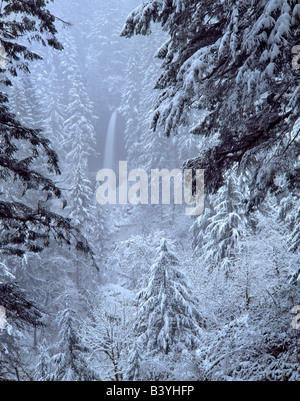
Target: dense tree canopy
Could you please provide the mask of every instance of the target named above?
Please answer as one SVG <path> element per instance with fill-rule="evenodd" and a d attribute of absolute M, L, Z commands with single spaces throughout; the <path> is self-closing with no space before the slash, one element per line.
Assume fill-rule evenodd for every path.
<path fill-rule="evenodd" d="M 269 189 L 276 190 L 275 178 L 280 174 L 286 175 L 287 184 L 292 190 L 299 185 L 299 166 L 296 162 L 299 154 L 299 128 L 292 130 L 299 115 L 300 96 L 299 87 L 299 71 L 292 68 L 292 48 L 299 43 L 300 7 L 297 0 L 214 1 L 190 0 L 149 0 L 140 5 L 129 17 L 121 35 L 130 37 L 136 34 L 148 35 L 151 31 L 151 22 L 159 23 L 170 36 L 165 45 L 158 51 L 157 56 L 163 60 L 163 71 L 155 87 L 161 91 L 154 114 L 152 126 L 154 130 L 162 126 L 167 136 L 176 133 L 181 123 L 186 123 L 192 108 L 208 110 L 207 116 L 190 129 L 192 133 L 207 136 L 216 136 L 218 141 L 217 145 L 206 149 L 203 155 L 186 163 L 190 167 L 206 169 L 207 190 L 216 190 L 224 184 L 224 172 L 239 162 L 243 168 L 251 171 L 251 186 L 252 194 L 250 208 L 261 202 Z"/>
<path fill-rule="evenodd" d="M 0 227 L 1 235 L 0 242 L 1 260 L 10 256 L 26 257 L 30 254 L 37 254 L 50 245 L 51 240 L 90 253 L 87 243 L 78 230 L 72 226 L 71 221 L 51 211 L 47 202 L 53 198 L 60 199 L 62 195 L 61 191 L 49 175 L 60 174 L 57 153 L 52 149 L 49 139 L 38 129 L 27 126 L 10 110 L 8 91 L 13 79 L 21 71 L 29 72 L 29 62 L 42 58 L 31 49 L 34 41 L 58 50 L 63 49 L 56 37 L 55 17 L 48 11 L 48 2 L 39 0 L 11 1 L 3 0 L 1 4 L 0 17 L 0 38 L 1 44 L 5 50 L 5 61 L 1 64 L 0 79 L 1 83 L 0 92 L 0 185 L 1 189 L 0 202 Z M 9 324 L 16 328 L 26 325 L 37 326 L 41 325 L 42 314 L 34 303 L 28 299 L 28 295 L 15 283 L 14 278 L 9 272 L 11 266 L 7 269 L 4 264 L 0 268 L 1 277 L 0 286 L 0 304 L 6 308 Z M 10 345 L 10 337 L 5 336 L 0 351 L 11 352 Z M 25 110 L 25 118 L 30 118 L 29 112 Z M 9 273 L 3 275 L 3 269 Z M 28 194 L 27 201 L 24 194 Z M 62 201 L 61 209 L 65 205 Z"/>
<path fill-rule="evenodd" d="M 0 40 L 6 51 L 6 60 L 7 72 L 3 71 L 1 75 L 2 88 L 0 100 L 0 133 L 1 137 L 0 150 L 1 181 L 6 182 L 10 179 L 19 181 L 24 193 L 29 190 L 36 194 L 31 197 L 37 200 L 34 208 L 20 202 L 12 202 L 10 194 L 7 188 L 2 187 L 3 193 L 0 202 L 0 221 L 2 232 L 0 246 L 3 251 L 22 256 L 27 249 L 31 252 L 39 252 L 49 244 L 49 239 L 54 237 L 58 242 L 70 244 L 78 236 L 78 231 L 73 229 L 69 221 L 56 214 L 51 212 L 44 206 L 46 201 L 53 197 L 61 198 L 61 191 L 49 177 L 41 174 L 35 166 L 41 156 L 46 157 L 49 173 L 60 174 L 57 155 L 51 147 L 50 142 L 39 130 L 25 126 L 16 119 L 7 106 L 8 98 L 4 87 L 11 85 L 10 75 L 17 75 L 18 69 L 29 71 L 29 62 L 36 59 L 41 59 L 39 55 L 30 50 L 32 42 L 36 41 L 57 49 L 62 49 L 62 45 L 56 39 L 55 17 L 47 10 L 47 2 L 28 0 L 26 1 L 3 1 L 1 13 Z M 82 238 L 77 244 L 80 248 L 89 250 Z"/>
<path fill-rule="evenodd" d="M 299 380 L 299 307 L 300 303 L 299 172 L 299 46 L 299 3 L 290 0 L 100 0 L 3 0 L 0 4 L 0 128 L 0 380 L 77 381 L 111 380 L 118 381 L 265 380 L 270 381 Z M 205 213 L 196 217 L 186 216 L 184 205 L 96 205 L 96 172 L 110 159 L 112 166 L 125 157 L 131 169 L 171 169 L 183 166 L 206 169 Z M 91 267 L 95 258 L 101 267 L 101 274 Z M 138 5 L 128 18 L 121 37 L 120 30 L 129 12 Z"/>

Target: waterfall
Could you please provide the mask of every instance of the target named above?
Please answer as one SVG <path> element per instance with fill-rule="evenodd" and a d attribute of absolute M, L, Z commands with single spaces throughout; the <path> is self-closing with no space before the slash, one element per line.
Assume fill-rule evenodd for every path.
<path fill-rule="evenodd" d="M 118 112 L 114 111 L 111 116 L 107 132 L 105 149 L 104 160 L 104 168 L 107 169 L 114 169 L 115 165 L 115 141 L 116 131 L 117 113 Z"/>

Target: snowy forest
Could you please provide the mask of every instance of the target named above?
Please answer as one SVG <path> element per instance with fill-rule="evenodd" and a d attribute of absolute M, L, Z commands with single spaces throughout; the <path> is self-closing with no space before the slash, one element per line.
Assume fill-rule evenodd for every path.
<path fill-rule="evenodd" d="M 0 381 L 181 381 L 300 381 L 300 5 L 298 0 L 1 0 L 0 11 L 0 326 Z M 172 195 L 170 204 L 142 204 L 140 192 L 135 203 L 99 205 L 96 195 L 100 185 L 96 172 L 102 169 L 113 169 L 118 177 L 119 161 L 127 161 L 129 170 L 204 170 L 205 182 L 204 212 L 198 216 L 187 216 L 184 204 L 178 204 Z M 194 178 L 192 185 L 193 194 L 197 190 Z"/>

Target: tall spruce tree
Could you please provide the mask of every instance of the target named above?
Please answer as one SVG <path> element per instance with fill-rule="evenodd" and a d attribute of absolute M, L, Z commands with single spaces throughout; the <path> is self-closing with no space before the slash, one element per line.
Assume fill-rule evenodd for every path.
<path fill-rule="evenodd" d="M 50 380 L 50 376 L 51 358 L 49 354 L 49 351 L 46 340 L 44 339 L 41 344 L 39 348 L 39 360 L 35 370 L 35 381 L 48 381 Z"/>
<path fill-rule="evenodd" d="M 157 354 L 161 353 L 167 355 L 175 351 L 191 350 L 195 348 L 200 340 L 202 319 L 197 307 L 197 303 L 183 273 L 179 270 L 180 264 L 178 259 L 168 248 L 168 240 L 162 239 L 156 262 L 152 267 L 151 275 L 148 286 L 139 293 L 139 301 L 140 307 L 136 329 L 139 336 L 139 340 L 145 347 L 147 354 Z"/>
<path fill-rule="evenodd" d="M 137 0 L 120 0 L 117 4 L 113 0 L 103 1 L 105 0 L 90 1 L 90 14 L 88 19 L 80 24 L 87 34 L 89 41 L 89 45 L 86 52 L 86 64 L 88 81 L 87 86 L 92 99 L 100 105 L 99 110 L 112 111 L 111 109 L 119 105 L 119 100 L 122 94 L 121 89 L 123 85 L 123 74 L 126 67 L 127 53 L 126 49 L 127 45 L 119 38 L 119 34 L 122 29 L 124 23 L 124 19 L 128 14 L 129 10 L 137 4 Z M 99 100 L 99 93 L 102 93 Z"/>
<path fill-rule="evenodd" d="M 84 346 L 79 332 L 78 323 L 75 318 L 75 312 L 67 308 L 62 312 L 59 320 L 60 332 L 60 337 L 59 352 L 52 358 L 51 363 L 54 369 L 53 373 L 49 376 L 51 381 L 98 381 L 99 378 L 92 368 L 90 368 L 87 356 L 88 349 Z"/>
<path fill-rule="evenodd" d="M 98 255 L 103 246 L 95 241 L 95 233 L 97 229 L 104 237 L 103 216 L 98 221 L 97 208 L 94 201 L 94 192 L 88 174 L 89 159 L 94 154 L 96 146 L 95 131 L 92 122 L 93 122 L 92 105 L 87 96 L 82 80 L 81 76 L 76 74 L 69 92 L 69 102 L 66 111 L 66 119 L 64 124 L 65 140 L 63 144 L 65 149 L 66 159 L 65 165 L 67 172 L 65 179 L 69 189 L 67 196 L 68 202 L 68 206 L 66 210 L 74 223 L 74 226 L 81 230 L 95 251 Z M 77 271 L 77 283 L 79 287 L 81 256 L 77 251 L 76 259 Z M 99 234 L 96 239 L 99 241 Z"/>
<path fill-rule="evenodd" d="M 133 381 L 137 381 L 141 380 L 141 358 L 142 360 L 141 354 L 141 350 L 139 345 L 137 341 L 135 341 L 130 352 L 128 360 L 128 365 L 125 376 L 126 380 Z"/>
<path fill-rule="evenodd" d="M 35 71 L 36 81 L 36 91 L 39 102 L 41 106 L 43 119 L 43 125 L 44 129 L 49 135 L 51 142 L 56 150 L 59 157 L 60 163 L 64 163 L 65 156 L 64 147 L 60 145 L 65 141 L 65 129 L 64 125 L 66 109 L 66 103 L 64 102 L 63 85 L 61 76 L 58 74 L 57 59 L 52 53 L 46 52 L 47 61 L 43 62 L 43 68 Z"/>
<path fill-rule="evenodd" d="M 290 251 L 295 253 L 298 252 L 299 254 L 300 246 L 300 208 L 299 206 L 296 214 L 296 218 L 295 221 L 294 228 L 291 235 L 290 236 L 289 243 L 290 241 Z"/>
<path fill-rule="evenodd" d="M 203 243 L 201 251 L 203 257 L 209 268 L 220 268 L 229 271 L 234 261 L 235 249 L 240 241 L 245 237 L 247 226 L 247 220 L 245 206 L 243 202 L 243 194 L 240 188 L 240 184 L 236 175 L 232 173 L 226 181 L 226 185 L 220 189 L 214 198 L 212 215 L 205 221 L 206 214 L 204 217 L 205 230 L 203 234 Z"/>

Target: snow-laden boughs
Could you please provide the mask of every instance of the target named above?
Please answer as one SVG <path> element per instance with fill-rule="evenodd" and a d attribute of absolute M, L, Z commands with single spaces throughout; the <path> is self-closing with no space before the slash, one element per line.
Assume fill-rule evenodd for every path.
<path fill-rule="evenodd" d="M 128 361 L 128 365 L 125 376 L 127 381 L 137 381 L 141 380 L 141 365 L 142 355 L 140 347 L 137 341 L 135 341 L 129 355 Z"/>
<path fill-rule="evenodd" d="M 201 380 L 218 381 L 228 381 L 237 374 L 238 369 L 242 369 L 240 365 L 244 364 L 255 351 L 256 344 L 259 340 L 259 332 L 249 325 L 249 317 L 246 315 L 235 319 L 226 325 L 218 332 L 210 333 L 204 340 L 197 354 L 198 365 L 199 373 Z"/>
<path fill-rule="evenodd" d="M 0 222 L 2 230 L 1 247 L 2 251 L 16 255 L 24 255 L 25 251 L 38 252 L 48 246 L 51 237 L 56 239 L 60 243 L 70 244 L 74 240 L 76 244 L 77 230 L 73 229 L 69 221 L 54 213 L 47 212 L 47 208 L 40 206 L 46 201 L 53 197 L 61 198 L 61 191 L 53 181 L 48 177 L 49 173 L 60 174 L 57 153 L 51 148 L 50 141 L 36 128 L 37 120 L 32 128 L 23 124 L 10 110 L 7 105 L 9 98 L 6 93 L 1 92 L 0 105 L 0 126 L 1 130 L 0 153 L 1 177 L 4 188 L 10 179 L 20 182 L 24 194 L 29 190 L 36 195 L 30 197 L 37 199 L 34 206 L 30 207 L 20 201 L 14 202 L 8 201 L 2 196 L 0 208 Z M 12 84 L 9 74 L 16 75 L 19 69 L 28 71 L 28 62 L 41 57 L 29 49 L 34 42 L 41 42 L 57 49 L 63 48 L 56 38 L 55 18 L 48 9 L 45 1 L 36 2 L 31 0 L 10 2 L 2 1 L 1 17 L 0 40 L 6 51 L 7 74 L 2 70 L 1 79 L 4 88 Z M 27 110 L 23 109 L 22 119 L 27 123 L 29 118 L 33 117 L 28 105 Z M 46 176 L 38 167 L 38 161 L 42 159 L 48 171 Z M 27 97 L 30 97 L 30 85 L 27 89 Z M 27 39 L 30 44 L 27 48 L 24 44 Z M 80 244 L 84 243 L 79 239 Z M 18 14 L 18 19 L 14 18 Z M 89 251 L 86 246 L 85 251 Z"/>
<path fill-rule="evenodd" d="M 17 71 L 20 69 L 29 71 L 29 62 L 40 59 L 40 56 L 32 50 L 31 44 L 35 42 L 41 43 L 45 46 L 49 46 L 59 50 L 63 48 L 57 39 L 56 17 L 49 11 L 49 2 L 44 0 L 39 1 L 29 0 L 19 0 L 13 1 L 7 0 L 3 0 L 1 7 L 1 17 L 0 40 L 5 49 L 7 59 L 6 61 L 7 67 L 12 75 L 17 75 Z M 22 37 L 27 40 L 27 45 L 19 42 Z"/>
<path fill-rule="evenodd" d="M 95 119 L 93 115 L 93 105 L 90 101 L 83 83 L 82 78 L 79 74 L 75 63 L 73 68 L 69 67 L 69 79 L 71 86 L 68 91 L 68 106 L 65 112 L 64 133 L 65 137 L 62 144 L 65 154 L 65 185 L 69 186 L 67 195 L 68 205 L 66 209 L 68 216 L 73 222 L 74 226 L 81 230 L 90 244 L 91 248 L 99 256 L 102 244 L 95 243 L 95 237 L 99 241 L 100 237 L 104 234 L 104 219 L 98 210 L 99 206 L 95 204 L 94 200 L 95 196 L 91 181 L 88 176 L 89 170 L 89 162 L 90 158 L 96 155 L 96 135 L 93 123 Z M 76 257 L 77 271 L 77 281 L 79 286 L 79 271 L 80 257 L 77 253 Z M 77 49 L 74 47 L 73 52 Z"/>
<path fill-rule="evenodd" d="M 35 370 L 35 374 L 34 377 L 35 381 L 48 381 L 50 380 L 51 368 L 51 358 L 49 352 L 49 350 L 45 338 L 39 348 L 39 360 Z"/>
<path fill-rule="evenodd" d="M 204 213 L 195 220 L 190 229 L 191 236 L 192 240 L 192 246 L 195 254 L 200 256 L 203 252 L 202 250 L 205 243 L 204 239 L 204 235 L 208 226 L 211 222 L 210 220 L 214 214 L 213 205 L 213 200 L 211 196 L 207 196 L 205 199 L 205 206 Z"/>
<path fill-rule="evenodd" d="M 91 317 L 84 322 L 82 333 L 84 342 L 92 351 L 93 358 L 100 367 L 98 370 L 103 378 L 109 380 L 119 381 L 123 380 L 126 367 L 128 352 L 131 342 L 133 324 L 132 319 L 132 310 L 128 301 L 116 301 L 116 298 L 112 300 L 108 298 L 98 297 L 95 304 L 92 308 Z"/>
<path fill-rule="evenodd" d="M 34 303 L 33 301 L 26 299 L 26 294 L 21 290 L 17 284 L 10 280 L 9 282 L 5 283 L 0 283 L 0 304 L 5 307 L 6 311 L 6 315 L 9 322 L 10 323 L 20 328 L 25 325 L 28 326 L 42 326 L 42 314 Z"/>
<path fill-rule="evenodd" d="M 20 344 L 21 340 L 24 339 L 24 332 L 32 327 L 42 327 L 44 316 L 33 300 L 29 299 L 28 293 L 21 289 L 15 280 L 15 278 L 1 262 L 0 267 L 0 305 L 5 308 L 5 329 L 0 331 L 0 381 L 11 380 L 15 380 L 16 376 L 25 377 L 19 373 L 19 369 L 24 369 L 26 355 L 21 355 L 23 348 L 26 354 L 25 346 Z"/>
<path fill-rule="evenodd" d="M 241 185 L 239 185 L 238 178 L 233 173 L 226 181 L 226 185 L 220 189 L 215 197 L 213 204 L 213 211 L 211 217 L 204 221 L 205 229 L 202 240 L 203 245 L 201 251 L 203 257 L 209 268 L 217 267 L 229 271 L 233 263 L 235 253 L 235 249 L 240 241 L 245 238 L 247 227 L 247 220 L 245 210 L 245 206 L 243 203 L 243 194 L 240 189 Z M 203 216 L 205 220 L 206 214 Z"/>
<path fill-rule="evenodd" d="M 128 240 L 117 243 L 115 252 L 116 256 L 121 255 L 120 260 L 118 260 L 119 265 L 128 279 L 127 287 L 136 291 L 137 291 L 145 286 L 148 281 L 152 264 L 156 257 L 156 251 L 160 243 L 163 234 L 160 230 L 148 236 L 141 235 L 131 236 Z"/>
<path fill-rule="evenodd" d="M 187 167 L 206 169 L 206 187 L 208 191 L 219 189 L 224 183 L 224 173 L 238 161 L 245 170 L 252 166 L 252 174 L 249 180 L 252 193 L 249 208 L 253 207 L 262 201 L 269 189 L 276 189 L 275 178 L 279 172 L 285 173 L 290 187 L 298 186 L 299 168 L 295 162 L 299 153 L 299 141 L 295 140 L 299 134 L 299 126 L 292 138 L 289 134 L 299 116 L 300 93 L 299 88 L 299 72 L 292 67 L 292 49 L 299 41 L 300 8 L 297 0 L 263 0 L 231 1 L 221 2 L 216 0 L 209 2 L 202 0 L 197 1 L 149 0 L 138 7 L 127 19 L 122 35 L 128 37 L 138 34 L 148 35 L 151 31 L 151 22 L 159 23 L 170 34 L 170 39 L 158 54 L 163 60 L 163 71 L 155 86 L 162 91 L 153 116 L 153 129 L 162 126 L 167 136 L 176 133 L 180 124 L 186 122 L 192 107 L 209 111 L 205 119 L 191 129 L 194 134 L 219 137 L 219 144 L 205 151 L 201 156 L 187 163 Z"/>
<path fill-rule="evenodd" d="M 137 0 L 120 0 L 117 2 L 101 0 L 94 0 L 86 3 L 85 8 L 90 7 L 89 11 L 89 16 L 83 21 L 81 17 L 79 21 L 79 26 L 85 33 L 85 37 L 87 42 L 85 64 L 87 80 L 87 86 L 91 94 L 92 100 L 97 102 L 98 109 L 101 114 L 105 111 L 110 112 L 119 104 L 119 100 L 122 96 L 123 78 L 124 71 L 126 67 L 127 56 L 129 51 L 128 46 L 118 37 L 125 19 L 130 9 L 135 6 Z"/>
<path fill-rule="evenodd" d="M 0 120 L 0 160 L 1 174 L 0 227 L 1 231 L 0 250 L 5 259 L 9 260 L 9 271 L 15 272 L 17 262 L 9 256 L 18 256 L 24 258 L 30 254 L 39 254 L 53 242 L 80 250 L 91 254 L 90 249 L 78 229 L 73 226 L 69 220 L 56 213 L 51 212 L 50 199 L 57 201 L 56 210 L 62 209 L 64 202 L 58 202 L 62 196 L 61 190 L 52 178 L 60 174 L 57 154 L 53 149 L 48 137 L 42 134 L 42 118 L 33 83 L 29 77 L 20 73 L 20 71 L 29 72 L 30 61 L 41 59 L 39 52 L 35 52 L 38 43 L 59 50 L 63 49 L 56 37 L 55 16 L 48 10 L 49 2 L 32 0 L 16 1 L 3 0 L 1 4 L 1 17 L 0 40 L 5 52 L 5 70 L 1 69 Z M 37 327 L 40 323 L 41 313 L 30 299 L 28 292 L 24 293 L 15 283 L 3 282 L 0 289 L 0 297 L 7 310 L 8 327 L 29 326 Z M 11 332 L 4 332 L 1 342 L 6 345 L 6 355 L 0 358 L 7 359 L 15 342 L 15 330 Z M 10 378 L 19 378 L 18 368 L 25 369 L 20 358 L 8 360 Z M 7 96 L 8 87 L 18 83 L 17 88 Z"/>
<path fill-rule="evenodd" d="M 299 254 L 300 246 L 300 208 L 298 205 L 298 209 L 296 213 L 295 220 L 294 228 L 291 235 L 289 240 L 290 244 L 290 251 L 295 253 L 298 252 Z"/>
<path fill-rule="evenodd" d="M 298 303 L 299 286 L 292 289 L 285 284 L 272 293 L 272 297 L 267 298 L 255 308 L 251 308 L 249 312 L 233 319 L 218 329 L 207 332 L 197 353 L 196 360 L 199 379 L 209 381 L 299 381 L 299 351 L 297 343 L 297 333 L 291 326 L 291 309 L 294 302 Z"/>
<path fill-rule="evenodd" d="M 138 294 L 140 309 L 138 315 L 136 330 L 139 336 L 138 340 L 144 345 L 147 352 L 151 354 L 163 353 L 166 355 L 173 352 L 181 352 L 186 349 L 193 350 L 199 342 L 202 330 L 203 320 L 197 308 L 197 302 L 193 295 L 184 275 L 180 270 L 180 263 L 177 257 L 168 248 L 168 244 L 167 240 L 163 239 L 158 252 L 158 257 L 155 264 L 151 267 L 151 275 L 148 286 Z"/>
<path fill-rule="evenodd" d="M 67 308 L 66 310 L 62 312 L 59 320 L 60 328 L 60 341 L 57 354 L 52 358 L 51 363 L 53 367 L 53 371 L 50 376 L 50 381 L 98 381 L 99 377 L 89 365 L 88 356 L 87 358 L 88 349 L 84 345 L 79 332 L 79 324 L 76 320 L 74 311 Z"/>
<path fill-rule="evenodd" d="M 291 253 L 299 253 L 300 245 L 300 229 L 299 225 L 300 221 L 300 194 L 295 191 L 289 191 L 285 186 L 286 181 L 285 177 L 279 181 L 280 187 L 278 192 L 279 202 L 279 209 L 278 218 L 280 222 L 284 224 L 288 232 L 288 241 Z"/>

